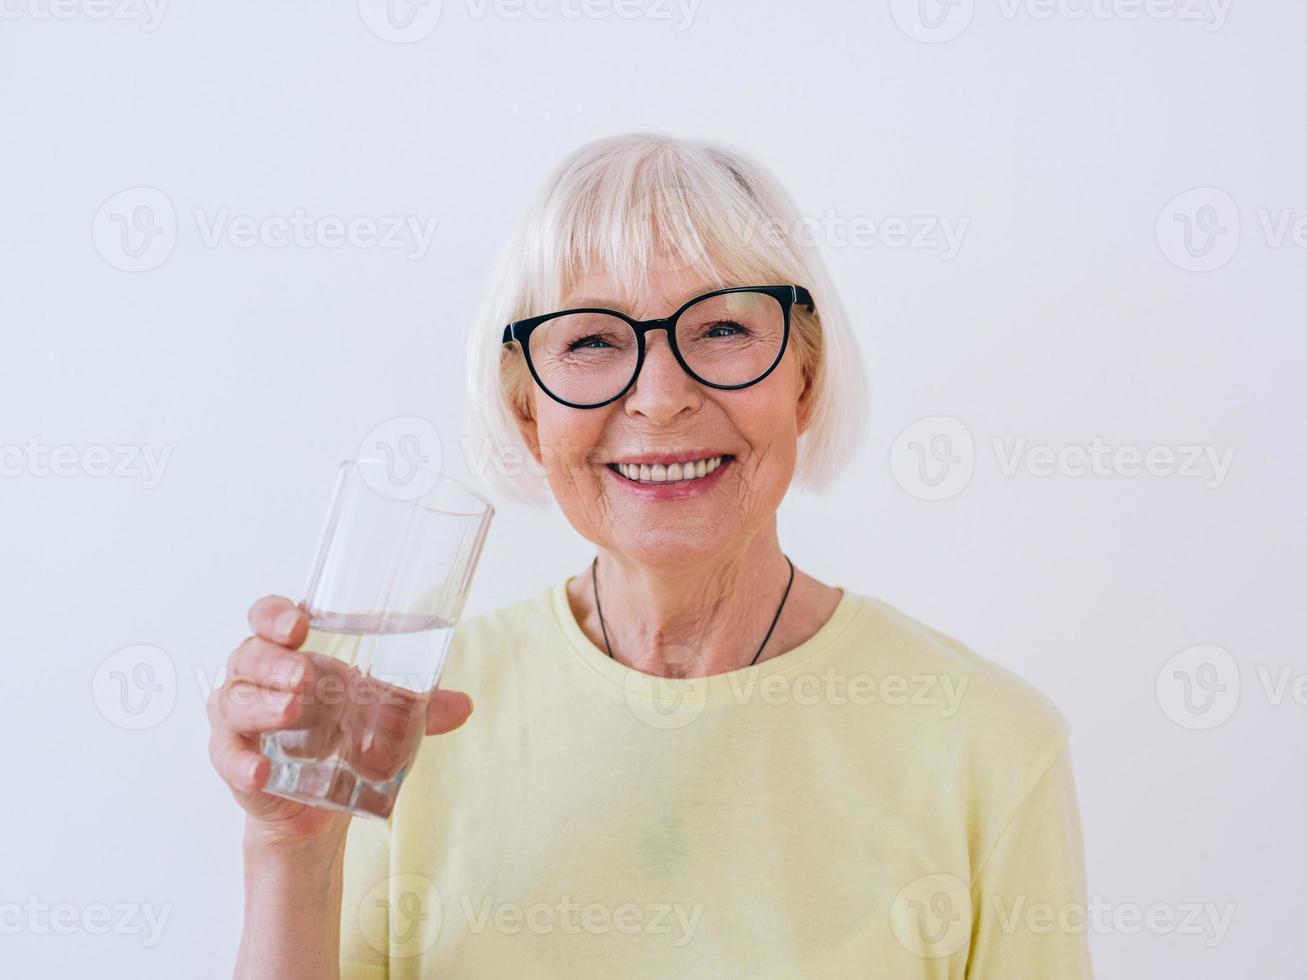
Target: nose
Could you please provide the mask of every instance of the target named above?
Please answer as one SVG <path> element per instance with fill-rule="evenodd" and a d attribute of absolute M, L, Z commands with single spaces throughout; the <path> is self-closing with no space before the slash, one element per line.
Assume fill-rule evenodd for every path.
<path fill-rule="evenodd" d="M 682 368 L 671 349 L 666 330 L 651 330 L 647 335 L 644 361 L 634 384 L 624 400 L 624 409 L 628 415 L 643 417 L 654 424 L 664 424 L 671 421 L 683 412 L 696 410 L 702 400 L 702 393 L 697 383 Z"/>

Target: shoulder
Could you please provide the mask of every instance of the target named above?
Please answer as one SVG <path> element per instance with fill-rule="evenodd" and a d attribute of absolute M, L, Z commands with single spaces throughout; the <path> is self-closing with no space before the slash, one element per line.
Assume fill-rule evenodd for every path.
<path fill-rule="evenodd" d="M 940 630 L 933 628 L 880 600 L 860 595 L 855 642 L 844 653 L 850 674 L 865 671 L 879 679 L 880 709 L 865 715 L 877 735 L 894 744 L 902 774 L 903 799 L 921 808 L 953 813 L 983 854 L 1041 785 L 1055 783 L 1053 799 L 1068 790 L 1070 726 L 1062 712 L 1042 691 L 1013 671 Z M 890 703 L 883 695 L 888 689 L 900 694 L 900 701 Z"/>
<path fill-rule="evenodd" d="M 859 605 L 853 655 L 863 668 L 880 677 L 883 688 L 889 678 L 924 702 L 938 722 L 940 737 L 1026 759 L 1033 766 L 1051 763 L 1069 736 L 1069 725 L 1063 713 L 1043 692 L 1019 675 L 944 632 L 927 625 L 882 600 L 858 595 Z"/>

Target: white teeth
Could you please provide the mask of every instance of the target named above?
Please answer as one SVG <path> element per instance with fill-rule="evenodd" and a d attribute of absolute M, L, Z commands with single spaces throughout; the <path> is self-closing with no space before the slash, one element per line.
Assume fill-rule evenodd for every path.
<path fill-rule="evenodd" d="M 621 474 L 629 479 L 643 483 L 662 482 L 682 482 L 701 478 L 711 473 L 721 465 L 723 457 L 717 456 L 711 458 L 665 465 L 661 464 L 635 464 L 619 463 L 615 465 Z"/>

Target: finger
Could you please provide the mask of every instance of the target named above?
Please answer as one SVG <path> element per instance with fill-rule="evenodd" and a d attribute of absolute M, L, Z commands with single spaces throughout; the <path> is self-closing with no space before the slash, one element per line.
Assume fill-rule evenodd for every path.
<path fill-rule="evenodd" d="M 426 729 L 428 735 L 444 734 L 457 729 L 465 723 L 473 710 L 473 703 L 471 697 L 462 692 L 437 689 L 433 691 L 428 703 Z"/>
<path fill-rule="evenodd" d="M 279 596 L 265 596 L 254 604 L 249 611 L 248 619 L 251 630 L 260 637 L 293 649 L 300 647 L 308 633 L 308 618 L 306 613 L 287 598 Z"/>
<path fill-rule="evenodd" d="M 256 684 L 281 689 L 295 691 L 301 687 L 309 670 L 309 661 L 305 654 L 288 649 L 284 646 L 258 636 L 251 636 L 241 643 L 229 658 L 227 676 L 228 680 L 246 679 Z"/>
<path fill-rule="evenodd" d="M 347 760 L 356 773 L 372 781 L 383 781 L 394 777 L 411 758 L 425 730 L 428 712 L 426 694 L 389 684 L 364 675 L 355 686 L 353 708 L 349 721 Z"/>
<path fill-rule="evenodd" d="M 209 747 L 209 753 L 214 768 L 231 789 L 239 793 L 254 793 L 262 789 L 270 773 L 270 761 L 258 751 L 253 740 L 221 727 L 215 727 L 212 732 Z"/>
<path fill-rule="evenodd" d="M 210 700 L 209 715 L 214 728 L 223 728 L 239 734 L 248 735 L 293 727 L 300 716 L 301 704 L 295 692 L 264 687 L 241 680 L 235 680 L 218 689 Z"/>

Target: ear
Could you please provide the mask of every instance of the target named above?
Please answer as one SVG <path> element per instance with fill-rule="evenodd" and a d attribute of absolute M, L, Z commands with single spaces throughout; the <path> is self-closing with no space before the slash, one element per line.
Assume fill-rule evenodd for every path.
<path fill-rule="evenodd" d="M 529 395 L 525 398 L 514 402 L 512 407 L 514 418 L 524 442 L 536 463 L 543 465 L 537 422 L 535 418 Z"/>
<path fill-rule="evenodd" d="M 806 366 L 802 371 L 800 377 L 801 386 L 796 405 L 797 430 L 800 435 L 804 433 L 810 424 L 814 408 L 815 388 L 813 375 Z"/>

